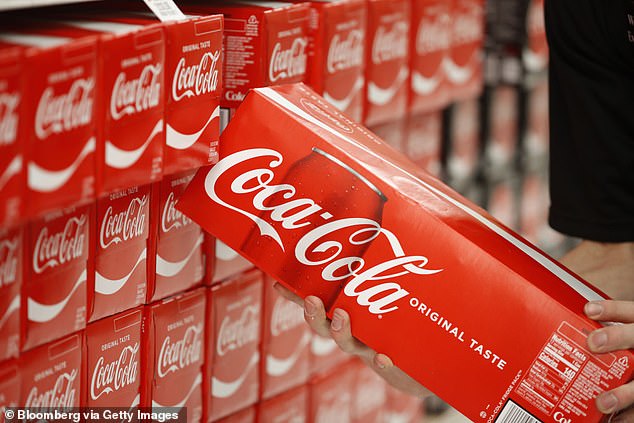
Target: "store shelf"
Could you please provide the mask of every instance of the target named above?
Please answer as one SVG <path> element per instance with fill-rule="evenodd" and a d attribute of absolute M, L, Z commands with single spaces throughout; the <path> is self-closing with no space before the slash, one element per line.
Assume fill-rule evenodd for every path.
<path fill-rule="evenodd" d="M 0 11 L 19 9 L 48 6 L 58 5 L 91 1 L 97 1 L 95 0 L 2 0 L 0 3 Z"/>

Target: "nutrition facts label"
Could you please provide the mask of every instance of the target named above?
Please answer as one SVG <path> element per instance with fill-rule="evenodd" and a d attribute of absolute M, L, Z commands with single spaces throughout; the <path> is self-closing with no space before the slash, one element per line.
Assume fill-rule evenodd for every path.
<path fill-rule="evenodd" d="M 571 416 L 585 416 L 593 398 L 607 386 L 607 382 L 622 375 L 628 365 L 626 357 L 618 361 L 614 354 L 593 355 L 585 348 L 587 336 L 580 330 L 575 328 L 567 322 L 563 322 L 557 331 L 553 333 L 549 340 L 534 361 L 531 367 L 516 389 L 517 393 L 544 413 L 550 415 L 556 410 Z"/>

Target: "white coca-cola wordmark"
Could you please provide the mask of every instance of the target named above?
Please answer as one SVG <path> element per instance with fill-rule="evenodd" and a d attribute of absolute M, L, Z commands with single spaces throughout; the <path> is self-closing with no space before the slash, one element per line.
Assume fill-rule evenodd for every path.
<path fill-rule="evenodd" d="M 216 91 L 218 83 L 218 71 L 217 66 L 220 56 L 220 50 L 213 52 L 207 52 L 202 56 L 198 64 L 187 65 L 185 57 L 181 57 L 177 65 L 172 82 L 172 98 L 177 102 L 183 99 L 202 95 Z"/>
<path fill-rule="evenodd" d="M 90 393 L 92 400 L 96 400 L 104 394 L 115 392 L 128 385 L 135 383 L 137 379 L 139 357 L 138 359 L 139 344 L 138 342 L 133 345 L 128 345 L 122 349 L 118 358 L 112 362 L 106 363 L 103 356 L 99 358 L 93 371 L 93 375 L 91 381 Z"/>
<path fill-rule="evenodd" d="M 176 200 L 174 192 L 170 192 L 166 201 L 162 216 L 162 231 L 166 233 L 173 229 L 177 229 L 191 224 L 192 220 L 175 208 Z"/>
<path fill-rule="evenodd" d="M 128 80 L 125 72 L 120 72 L 114 83 L 110 105 L 110 109 L 113 119 L 118 120 L 127 115 L 131 115 L 156 107 L 160 102 L 161 80 L 160 76 L 162 69 L 162 65 L 159 63 L 146 65 L 137 79 Z"/>
<path fill-rule="evenodd" d="M 145 195 L 139 198 L 133 198 L 128 205 L 127 209 L 118 213 L 114 212 L 113 206 L 109 206 L 102 221 L 100 231 L 100 244 L 101 248 L 106 249 L 112 244 L 117 244 L 143 235 L 147 217 L 145 211 L 145 207 L 148 201 L 148 196 Z"/>
<path fill-rule="evenodd" d="M 19 261 L 18 253 L 19 241 L 17 236 L 12 239 L 6 239 L 0 240 L 0 287 L 11 285 L 16 281 Z"/>
<path fill-rule="evenodd" d="M 49 390 L 40 393 L 37 386 L 33 386 L 28 395 L 25 404 L 25 408 L 38 408 L 38 412 L 52 411 L 56 409 L 71 408 L 76 406 L 75 399 L 77 390 L 73 388 L 73 384 L 78 374 L 78 370 L 74 369 L 69 373 L 64 373 L 60 374 L 52 388 Z"/>
<path fill-rule="evenodd" d="M 304 319 L 302 309 L 296 304 L 281 297 L 278 297 L 275 302 L 272 313 L 270 328 L 271 334 L 274 336 L 278 336 L 295 328 L 304 324 Z"/>
<path fill-rule="evenodd" d="M 452 45 L 460 45 L 467 44 L 481 40 L 483 36 L 483 28 L 482 15 L 481 11 L 477 10 L 478 6 L 473 6 L 472 8 L 453 15 L 453 28 Z"/>
<path fill-rule="evenodd" d="M 409 25 L 405 22 L 399 21 L 394 23 L 389 30 L 384 26 L 379 26 L 376 33 L 372 47 L 372 62 L 377 65 L 386 62 L 407 57 L 408 43 L 408 37 Z"/>
<path fill-rule="evenodd" d="M 288 231 L 312 225 L 316 227 L 303 235 L 294 247 L 294 255 L 298 262 L 307 266 L 325 266 L 321 274 L 324 281 L 334 283 L 349 279 L 343 291 L 347 296 L 354 297 L 359 305 L 368 307 L 371 314 L 384 314 L 398 309 L 395 303 L 410 294 L 396 282 L 367 283 L 371 281 L 383 281 L 400 277 L 408 274 L 427 275 L 438 273 L 443 269 L 426 269 L 429 259 L 421 255 L 406 256 L 397 236 L 373 220 L 364 217 L 333 219 L 337 215 L 324 210 L 315 200 L 308 198 L 295 198 L 298 190 L 291 184 L 272 184 L 276 176 L 273 170 L 283 163 L 283 154 L 271 149 L 257 148 L 241 151 L 227 156 L 210 170 L 205 179 L 205 191 L 213 201 L 250 219 L 257 225 L 262 235 L 270 236 L 280 247 L 282 251 L 287 251 L 281 236 L 274 227 L 260 216 L 269 213 L 272 221 L 280 222 L 282 227 Z M 358 245 L 370 243 L 382 236 L 388 243 L 391 257 L 366 269 L 366 262 L 360 257 L 339 257 L 346 249 L 342 243 Z M 234 196 L 253 195 L 252 202 L 255 214 L 232 205 L 230 198 L 224 199 L 218 195 L 217 186 L 229 186 Z M 268 168 L 250 168 L 229 181 L 219 181 L 227 171 L 237 166 L 243 168 L 254 159 L 268 158 Z M 288 202 L 266 207 L 267 200 L 271 195 L 282 192 Z M 328 258 L 313 262 L 309 257 L 313 252 L 334 251 Z M 341 239 L 337 232 L 353 228 L 359 228 L 347 239 Z M 309 222 L 309 216 L 318 219 L 318 223 Z"/>
<path fill-rule="evenodd" d="M 228 352 L 238 349 L 245 345 L 255 342 L 258 338 L 260 329 L 259 325 L 260 305 L 249 305 L 244 308 L 240 318 L 233 320 L 230 315 L 225 316 L 222 322 L 217 337 L 216 348 L 219 355 L 223 356 Z"/>
<path fill-rule="evenodd" d="M 436 16 L 424 16 L 420 21 L 417 29 L 415 49 L 418 55 L 423 55 L 433 52 L 445 50 L 449 47 L 450 41 L 449 31 L 450 27 L 449 24 L 450 20 L 448 15 L 443 13 Z"/>
<path fill-rule="evenodd" d="M 203 334 L 203 323 L 198 323 L 187 328 L 182 338 L 174 343 L 169 335 L 165 338 L 160 350 L 158 360 L 158 375 L 162 378 L 170 373 L 178 371 L 200 360 L 202 352 Z"/>
<path fill-rule="evenodd" d="M 33 268 L 36 273 L 40 274 L 50 267 L 55 267 L 62 265 L 82 256 L 87 245 L 85 238 L 84 228 L 87 223 L 87 215 L 84 214 L 79 217 L 73 217 L 68 220 L 64 228 L 61 232 L 50 234 L 48 227 L 43 227 L 37 239 L 33 253 Z"/>
<path fill-rule="evenodd" d="M 19 117 L 18 108 L 21 99 L 20 94 L 16 92 L 17 93 L 0 93 L 0 146 L 9 145 L 13 144 L 17 137 L 17 133 Z"/>
<path fill-rule="evenodd" d="M 286 79 L 305 74 L 307 61 L 307 54 L 306 49 L 308 42 L 305 37 L 300 37 L 293 40 L 290 48 L 283 50 L 280 42 L 275 44 L 271 57 L 269 67 L 269 78 L 272 83 L 280 79 Z"/>
<path fill-rule="evenodd" d="M 93 78 L 75 80 L 67 93 L 56 95 L 52 87 L 47 87 L 42 94 L 36 111 L 35 122 L 35 132 L 38 138 L 42 140 L 53 134 L 57 134 L 68 131 L 83 126 L 88 125 L 91 121 L 93 111 L 95 79 Z"/>
<path fill-rule="evenodd" d="M 341 39 L 340 34 L 335 34 L 330 43 L 327 58 L 327 69 L 329 74 L 333 74 L 340 71 L 362 66 L 363 60 L 364 33 L 360 30 L 351 30 L 345 39 Z"/>

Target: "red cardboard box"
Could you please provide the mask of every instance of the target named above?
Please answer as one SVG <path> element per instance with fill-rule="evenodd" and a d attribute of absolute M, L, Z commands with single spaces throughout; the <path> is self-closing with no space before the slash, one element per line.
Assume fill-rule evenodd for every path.
<path fill-rule="evenodd" d="M 376 373 L 362 362 L 359 359 L 351 364 L 354 377 L 352 391 L 354 394 L 352 399 L 351 414 L 351 419 L 353 423 L 384 423 L 385 418 L 384 412 L 388 405 L 386 399 L 386 382 Z M 403 420 L 414 422 L 417 420 Z"/>
<path fill-rule="evenodd" d="M 309 2 L 312 15 L 309 26 L 308 73 L 306 81 L 313 89 L 341 111 L 356 121 L 361 121 L 363 117 L 364 76 L 365 60 L 365 42 L 367 19 L 366 5 L 364 1 L 356 0 L 338 0 L 329 2 L 315 1 Z"/>
<path fill-rule="evenodd" d="M 216 422 L 220 423 L 252 423 L 256 421 L 256 409 L 254 405 L 243 410 L 237 412 Z"/>
<path fill-rule="evenodd" d="M 405 153 L 408 158 L 422 169 L 438 177 L 441 171 L 442 120 L 441 112 L 434 112 L 425 114 L 410 116 L 407 121 L 407 125 L 405 133 Z"/>
<path fill-rule="evenodd" d="M 26 408 L 37 408 L 41 412 L 47 412 L 69 408 L 75 408 L 80 406 L 82 371 L 81 367 L 83 334 L 77 333 L 21 354 L 19 361 L 21 382 L 20 399 L 19 406 Z"/>
<path fill-rule="evenodd" d="M 385 386 L 386 394 L 386 407 L 384 413 L 384 423 L 417 422 L 423 421 L 423 408 L 421 399 L 415 397 L 404 393 L 391 386 L 386 384 Z"/>
<path fill-rule="evenodd" d="M 403 118 L 394 121 L 372 126 L 369 129 L 376 135 L 396 150 L 403 153 L 406 151 L 406 139 L 407 119 Z"/>
<path fill-rule="evenodd" d="M 452 0 L 450 13 L 451 19 L 451 42 L 448 56 L 444 63 L 445 74 L 451 85 L 451 98 L 456 101 L 477 97 L 483 88 L 483 64 L 484 16 L 484 0 Z"/>
<path fill-rule="evenodd" d="M 303 309 L 296 304 L 283 298 L 273 287 L 274 281 L 266 276 L 264 284 L 264 315 L 262 337 L 262 357 L 260 369 L 261 391 L 261 398 L 267 399 L 304 383 L 308 381 L 310 374 L 310 347 L 312 336 L 309 326 L 305 323 Z"/>
<path fill-rule="evenodd" d="M 142 329 L 142 343 L 143 357 L 141 373 L 141 407 L 174 407 L 186 410 L 188 422 L 197 422 L 201 420 L 203 404 L 202 389 L 202 369 L 204 361 L 204 353 L 206 296 L 204 289 L 198 289 L 146 306 L 144 310 L 144 321 Z"/>
<path fill-rule="evenodd" d="M 473 420 L 478 420 L 484 411 L 487 420 L 513 413 L 552 422 L 555 414 L 597 422 L 601 417 L 592 400 L 598 392 L 625 383 L 631 376 L 632 352 L 624 351 L 598 356 L 586 351 L 586 335 L 600 325 L 584 317 L 583 308 L 588 301 L 601 299 L 605 296 L 431 176 L 418 169 L 363 128 L 350 121 L 302 84 L 253 90 L 223 134 L 222 160 L 214 168 L 201 170 L 181 199 L 180 208 L 206 229 L 249 258 L 270 275 L 301 296 L 320 295 L 327 305 L 329 317 L 337 306 L 350 314 L 353 335 L 369 346 L 390 356 L 396 365 Z M 534 393 L 554 396 L 551 405 L 537 401 Z M 260 134 L 267 133 L 265 144 Z"/>
<path fill-rule="evenodd" d="M 354 392 L 354 370 L 345 363 L 335 369 L 330 373 L 315 377 L 309 384 L 309 417 L 307 421 L 310 423 L 327 423 L 331 422 L 352 423 L 352 400 Z"/>
<path fill-rule="evenodd" d="M 0 226 L 14 224 L 24 218 L 26 190 L 25 152 L 26 148 L 26 129 L 19 123 L 25 112 L 23 97 L 25 91 L 24 80 L 22 72 L 24 64 L 24 49 L 18 46 L 8 46 L 0 41 L 0 199 Z"/>
<path fill-rule="evenodd" d="M 306 3 L 288 4 L 277 2 L 240 1 L 232 2 L 223 1 L 201 5 L 186 5 L 183 10 L 190 13 L 210 14 L 215 13 L 223 14 L 225 19 L 224 52 L 223 96 L 220 103 L 222 108 L 237 108 L 251 88 L 305 81 L 307 69 L 309 8 Z"/>
<path fill-rule="evenodd" d="M 187 172 L 166 177 L 159 183 L 155 183 L 153 187 L 154 206 L 151 215 L 152 216 L 150 241 L 152 248 L 152 257 L 150 261 L 149 282 L 147 292 L 147 303 L 190 289 L 202 282 L 204 270 L 203 255 L 203 243 L 204 237 L 200 226 L 174 208 L 176 203 L 196 172 L 188 171 Z"/>
<path fill-rule="evenodd" d="M 258 399 L 259 385 L 260 342 L 261 338 L 263 286 L 262 273 L 258 270 L 253 270 L 214 286 L 208 291 L 210 304 L 207 320 L 208 329 L 208 345 L 205 370 L 206 421 L 210 422 L 218 420 L 256 403 Z"/>
<path fill-rule="evenodd" d="M 0 422 L 4 423 L 6 420 L 5 415 L 5 411 L 7 408 L 18 407 L 20 403 L 20 385 L 21 379 L 17 360 L 8 360 L 10 361 L 5 361 L 0 364 Z"/>
<path fill-rule="evenodd" d="M 206 256 L 208 257 L 207 268 L 206 284 L 211 285 L 241 274 L 253 268 L 253 264 L 222 242 L 205 233 L 206 239 L 205 246 Z"/>
<path fill-rule="evenodd" d="M 366 102 L 364 108 L 364 123 L 369 126 L 380 124 L 399 119 L 404 117 L 407 111 L 408 93 L 409 62 L 410 12 L 410 0 L 367 0 L 368 14 L 366 45 Z"/>
<path fill-rule="evenodd" d="M 13 357 L 17 357 L 19 352 L 20 332 L 20 292 L 23 281 L 24 251 L 24 232 L 22 227 L 0 229 L 0 361 Z"/>
<path fill-rule="evenodd" d="M 410 54 L 411 72 L 409 98 L 409 112 L 415 114 L 441 111 L 450 102 L 450 86 L 445 75 L 444 64 L 448 54 L 451 37 L 450 2 L 443 0 L 412 0 Z"/>
<path fill-rule="evenodd" d="M 25 82 L 21 94 L 24 109 L 19 123 L 26 144 L 27 192 L 29 215 L 39 215 L 50 210 L 85 202 L 94 197 L 96 132 L 97 50 L 97 38 L 74 31 L 67 31 L 42 23 L 36 26 L 23 23 L 19 31 L 0 33 L 0 43 L 24 47 L 24 64 L 19 71 Z M 18 162 L 10 162 L 12 171 L 19 171 Z"/>
<path fill-rule="evenodd" d="M 258 404 L 258 422 L 265 423 L 273 422 L 278 423 L 296 423 L 308 421 L 308 410 L 309 390 L 307 384 L 282 393 L 270 399 L 263 401 Z"/>
<path fill-rule="evenodd" d="M 96 241 L 90 244 L 95 247 L 95 270 L 89 279 L 88 293 L 89 321 L 94 321 L 143 304 L 145 300 L 148 276 L 147 269 L 148 244 L 150 217 L 151 189 L 150 185 L 131 187 L 125 190 L 108 194 L 97 201 L 96 208 L 97 220 L 93 239 Z"/>
<path fill-rule="evenodd" d="M 30 222 L 27 231 L 27 252 L 24 269 L 24 276 L 21 299 L 22 350 L 27 350 L 84 328 L 86 323 L 87 297 L 87 290 L 86 286 L 89 258 L 89 248 L 93 209 L 92 205 L 52 212 L 37 220 Z"/>
<path fill-rule="evenodd" d="M 348 354 L 343 352 L 338 346 L 333 339 L 320 336 L 315 334 L 312 339 L 310 348 L 311 354 L 311 375 L 323 374 L 328 372 L 350 358 Z"/>
<path fill-rule="evenodd" d="M 140 402 L 141 370 L 141 328 L 143 311 L 140 307 L 133 310 L 124 312 L 89 324 L 85 330 L 84 381 L 84 394 L 82 398 L 82 406 L 87 407 L 133 408 L 138 406 Z"/>

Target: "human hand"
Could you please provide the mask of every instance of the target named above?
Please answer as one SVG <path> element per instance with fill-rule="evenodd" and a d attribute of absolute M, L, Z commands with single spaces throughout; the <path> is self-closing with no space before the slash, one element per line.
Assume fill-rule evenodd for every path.
<path fill-rule="evenodd" d="M 634 301 L 622 301 L 606 300 L 604 301 L 593 301 L 586 304 L 584 310 L 585 314 L 590 318 L 597 321 L 614 322 L 619 322 L 624 324 L 604 327 L 593 331 L 588 337 L 587 343 L 590 350 L 595 353 L 603 353 L 634 348 Z M 597 397 L 596 402 L 597 407 L 602 413 L 609 414 L 620 411 L 610 422 L 618 422 L 634 421 L 634 380 L 612 390 L 604 392 Z"/>
<path fill-rule="evenodd" d="M 360 357 L 364 363 L 372 369 L 392 386 L 406 393 L 422 398 L 429 395 L 429 391 L 401 370 L 395 366 L 388 356 L 376 352 L 360 341 L 352 336 L 349 316 L 347 312 L 338 308 L 333 311 L 333 321 L 327 318 L 323 302 L 317 296 L 309 296 L 304 300 L 278 283 L 273 286 L 283 297 L 300 305 L 304 310 L 304 318 L 314 332 L 321 336 L 332 338 L 342 351 Z"/>

